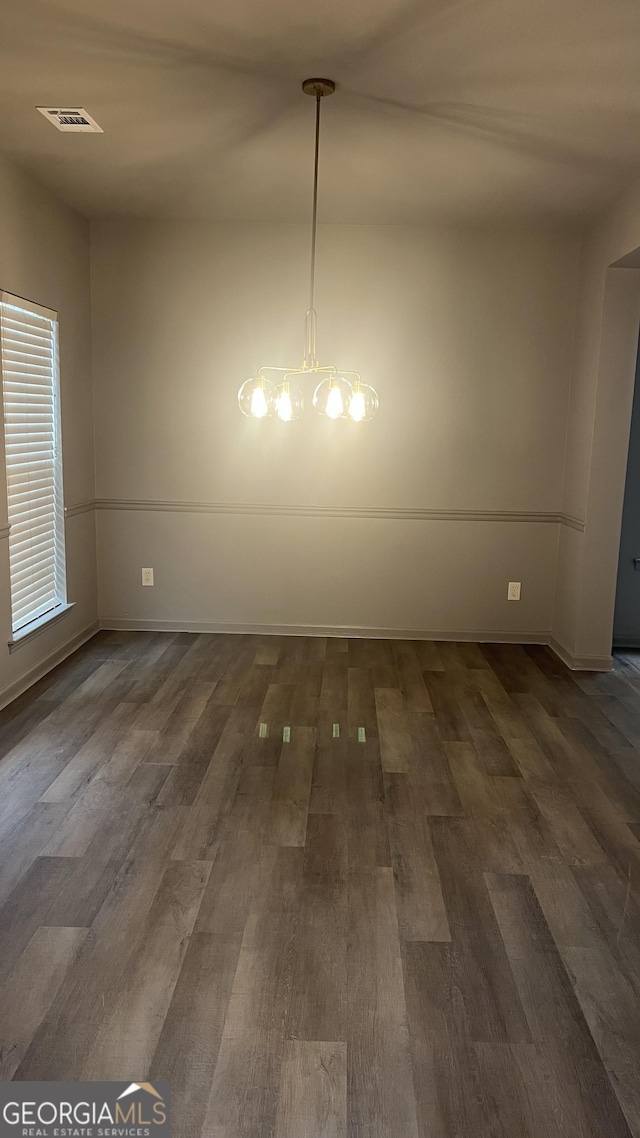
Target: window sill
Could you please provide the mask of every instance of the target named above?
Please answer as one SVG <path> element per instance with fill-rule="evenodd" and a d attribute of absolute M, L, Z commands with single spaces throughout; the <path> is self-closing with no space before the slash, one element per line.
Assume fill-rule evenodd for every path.
<path fill-rule="evenodd" d="M 54 624 L 60 620 L 75 606 L 75 602 L 72 602 L 59 606 L 54 610 L 45 614 L 24 628 L 15 633 L 12 638 L 8 643 L 9 652 L 12 653 L 49 628 Z"/>

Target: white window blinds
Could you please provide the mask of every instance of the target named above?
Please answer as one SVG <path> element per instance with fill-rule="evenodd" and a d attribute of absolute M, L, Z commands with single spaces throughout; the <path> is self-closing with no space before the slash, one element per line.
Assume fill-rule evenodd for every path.
<path fill-rule="evenodd" d="M 58 360 L 58 325 L 55 313 L 5 293 L 0 293 L 0 355 L 4 412 L 4 430 L 8 507 L 12 629 L 14 634 L 27 631 L 32 624 L 66 604 L 66 596 Z"/>

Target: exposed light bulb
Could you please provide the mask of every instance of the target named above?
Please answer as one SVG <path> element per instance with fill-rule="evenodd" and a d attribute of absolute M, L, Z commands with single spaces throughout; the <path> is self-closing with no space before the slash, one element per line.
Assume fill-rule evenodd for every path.
<path fill-rule="evenodd" d="M 359 390 L 355 390 L 351 398 L 349 405 L 349 417 L 355 422 L 360 422 L 364 419 L 366 412 L 365 400 L 363 392 Z"/>
<path fill-rule="evenodd" d="M 261 387 L 255 387 L 252 392 L 251 399 L 251 415 L 256 418 L 260 419 L 268 415 L 268 405 L 265 390 Z"/>
<path fill-rule="evenodd" d="M 289 422 L 293 417 L 293 409 L 291 396 L 288 390 L 284 390 L 279 394 L 276 405 L 277 415 L 282 421 Z"/>
<path fill-rule="evenodd" d="M 327 416 L 334 420 L 342 416 L 344 412 L 344 407 L 341 389 L 336 385 L 331 385 L 328 395 L 326 406 L 326 412 Z"/>

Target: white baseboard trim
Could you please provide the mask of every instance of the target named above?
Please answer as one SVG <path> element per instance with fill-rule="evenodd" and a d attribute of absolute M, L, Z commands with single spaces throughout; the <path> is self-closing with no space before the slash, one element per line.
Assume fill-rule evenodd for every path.
<path fill-rule="evenodd" d="M 451 630 L 342 626 L 316 626 L 232 623 L 211 621 L 171 620 L 153 619 L 147 620 L 112 617 L 100 617 L 99 628 L 105 630 L 212 633 L 247 635 L 325 636 L 358 638 L 452 641 L 484 643 L 549 644 L 550 632 L 523 632 L 458 629 Z"/>
<path fill-rule="evenodd" d="M 54 651 L 13 682 L 0 690 L 0 709 L 5 707 L 21 695 L 91 638 L 99 629 L 98 621 L 96 620 L 62 644 Z"/>
<path fill-rule="evenodd" d="M 612 656 L 573 656 L 547 631 L 524 631 L 457 629 L 452 630 L 342 626 L 313 626 L 233 623 L 229 622 L 151 619 L 147 620 L 112 617 L 100 617 L 99 628 L 105 630 L 212 633 L 246 635 L 327 636 L 355 638 L 423 640 L 450 642 L 531 644 L 549 646 L 570 670 L 611 671 L 613 666 Z"/>
<path fill-rule="evenodd" d="M 611 655 L 599 656 L 594 655 L 576 656 L 570 653 L 561 643 L 552 636 L 549 639 L 549 647 L 569 669 L 577 671 L 611 671 L 613 667 L 613 659 Z"/>
<path fill-rule="evenodd" d="M 522 632 L 466 629 L 446 630 L 371 628 L 339 626 L 257 625 L 207 621 L 140 620 L 102 617 L 75 634 L 32 668 L 0 691 L 0 709 L 4 708 L 79 648 L 100 630 L 185 632 L 248 635 L 328 636 L 358 638 L 424 640 L 451 642 L 535 644 L 548 645 L 565 665 L 572 670 L 611 671 L 613 664 L 611 656 L 573 656 L 548 632 Z"/>

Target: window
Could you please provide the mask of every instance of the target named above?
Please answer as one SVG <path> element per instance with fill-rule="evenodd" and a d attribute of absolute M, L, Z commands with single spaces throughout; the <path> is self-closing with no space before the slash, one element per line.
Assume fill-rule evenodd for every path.
<path fill-rule="evenodd" d="M 66 608 L 66 593 L 58 357 L 58 325 L 56 313 L 6 293 L 0 293 L 0 354 L 4 416 L 4 430 L 8 507 L 11 605 L 13 638 L 19 639 Z"/>

